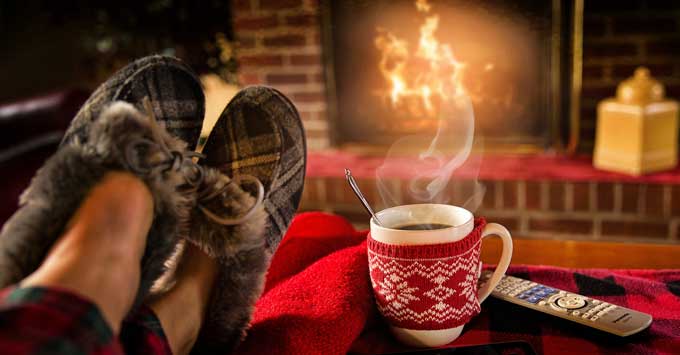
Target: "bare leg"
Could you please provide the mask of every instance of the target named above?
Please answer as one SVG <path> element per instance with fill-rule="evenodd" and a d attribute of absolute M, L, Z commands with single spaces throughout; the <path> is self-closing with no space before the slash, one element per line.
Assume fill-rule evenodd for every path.
<path fill-rule="evenodd" d="M 143 182 L 131 174 L 122 172 L 113 172 L 106 175 L 99 184 L 95 186 L 82 203 L 69 222 L 63 234 L 54 244 L 43 263 L 35 272 L 22 281 L 21 286 L 34 286 L 59 287 L 74 291 L 95 303 L 102 312 L 115 334 L 119 333 L 121 323 L 134 301 L 140 277 L 140 263 L 146 242 L 146 236 L 151 225 L 153 216 L 153 200 L 151 194 Z"/>
<path fill-rule="evenodd" d="M 149 304 L 159 319 L 167 337 L 171 348 L 174 354 L 186 354 L 190 352 L 198 336 L 217 275 L 218 271 L 218 263 L 191 243 L 187 244 L 175 274 L 176 283 L 169 291 Z"/>

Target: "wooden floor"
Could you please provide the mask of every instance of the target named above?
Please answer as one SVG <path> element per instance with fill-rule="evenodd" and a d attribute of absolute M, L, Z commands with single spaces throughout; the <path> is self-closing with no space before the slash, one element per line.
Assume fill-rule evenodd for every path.
<path fill-rule="evenodd" d="M 614 268 L 655 269 L 680 268 L 680 245 L 639 244 L 575 241 L 542 240 L 513 238 L 513 251 L 512 264 L 548 265 L 575 268 Z M 499 260 L 501 251 L 501 243 L 499 238 L 489 237 L 484 240 L 482 248 L 482 259 L 484 263 L 495 264 Z"/>

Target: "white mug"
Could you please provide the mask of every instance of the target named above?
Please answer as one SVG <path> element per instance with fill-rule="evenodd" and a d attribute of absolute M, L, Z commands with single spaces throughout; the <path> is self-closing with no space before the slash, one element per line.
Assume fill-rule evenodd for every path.
<path fill-rule="evenodd" d="M 475 227 L 475 222 L 472 212 L 460 207 L 440 204 L 417 204 L 413 205 L 404 205 L 386 209 L 376 213 L 382 225 L 378 225 L 373 218 L 370 222 L 370 238 L 383 245 L 398 246 L 429 246 L 461 241 L 472 232 Z M 403 328 L 390 324 L 391 330 L 398 340 L 408 345 L 420 347 L 433 347 L 445 345 L 453 341 L 461 334 L 464 324 L 453 328 L 429 330 Z M 509 265 L 512 253 L 512 240 L 509 231 L 500 224 L 488 223 L 481 230 L 481 239 L 491 235 L 500 237 L 503 244 L 503 251 L 497 267 L 488 282 L 478 290 L 477 299 L 480 304 L 487 298 L 503 276 Z M 405 230 L 396 228 L 411 224 L 443 224 L 451 227 L 428 230 Z M 481 260 L 476 267 L 474 280 L 475 286 L 481 271 Z M 371 276 L 375 292 L 376 284 L 373 272 Z M 369 243 L 369 261 L 371 261 L 371 252 Z"/>

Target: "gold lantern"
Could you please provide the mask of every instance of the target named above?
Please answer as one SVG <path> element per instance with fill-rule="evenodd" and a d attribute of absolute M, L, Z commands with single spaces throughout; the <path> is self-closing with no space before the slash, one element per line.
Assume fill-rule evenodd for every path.
<path fill-rule="evenodd" d="M 664 98 L 664 86 L 651 77 L 648 68 L 638 67 L 631 78 L 626 79 L 618 86 L 616 98 L 609 98 L 599 102 L 597 110 L 597 125 L 594 158 L 594 166 L 599 169 L 636 175 L 665 170 L 674 168 L 677 163 L 678 135 L 678 102 Z"/>

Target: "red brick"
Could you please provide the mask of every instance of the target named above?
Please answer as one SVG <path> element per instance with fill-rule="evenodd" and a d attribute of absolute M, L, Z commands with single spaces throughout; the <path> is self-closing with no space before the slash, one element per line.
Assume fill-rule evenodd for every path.
<path fill-rule="evenodd" d="M 560 182 L 552 181 L 554 182 L 550 182 L 549 189 L 549 210 L 560 211 L 564 210 L 565 204 L 565 192 L 564 183 Z"/>
<path fill-rule="evenodd" d="M 321 59 L 320 55 L 292 55 L 290 56 L 291 64 L 294 65 L 320 65 L 321 63 Z"/>
<path fill-rule="evenodd" d="M 674 216 L 680 216 L 680 185 L 673 185 L 671 189 L 671 214 Z"/>
<path fill-rule="evenodd" d="M 344 177 L 340 178 L 333 177 L 326 180 L 327 191 L 326 192 L 328 203 L 338 203 L 346 205 L 353 205 L 355 204 L 360 207 L 360 203 L 352 191 Z M 363 194 L 372 205 L 377 205 L 379 201 L 379 197 L 374 179 L 356 179 L 357 183 Z"/>
<path fill-rule="evenodd" d="M 495 209 L 495 182 L 493 181 L 485 181 L 481 183 L 483 183 L 486 189 L 486 191 L 482 202 L 482 206 L 485 208 L 490 210 Z"/>
<path fill-rule="evenodd" d="M 311 82 L 318 83 L 326 83 L 325 78 L 323 73 L 318 73 L 320 74 L 314 74 L 311 78 Z"/>
<path fill-rule="evenodd" d="M 672 33 L 678 30 L 677 29 L 675 18 L 667 17 L 663 18 L 655 17 L 657 18 L 645 17 L 630 17 L 628 18 L 615 18 L 613 26 L 613 30 L 615 34 L 655 34 Z"/>
<path fill-rule="evenodd" d="M 259 16 L 241 17 L 237 18 L 234 22 L 234 27 L 236 31 L 251 30 L 257 30 L 269 28 L 273 28 L 278 26 L 278 18 L 274 15 L 269 15 L 265 16 Z"/>
<path fill-rule="evenodd" d="M 353 224 L 357 225 L 364 225 L 368 228 L 370 222 L 370 218 L 366 211 L 362 208 L 353 208 L 350 210 L 334 210 L 333 212 L 343 217 Z"/>
<path fill-rule="evenodd" d="M 621 211 L 627 213 L 638 213 L 638 205 L 639 201 L 640 193 L 639 185 L 635 184 L 622 184 L 622 200 Z"/>
<path fill-rule="evenodd" d="M 517 208 L 518 204 L 518 185 L 517 181 L 503 181 L 503 207 L 507 209 L 513 209 Z"/>
<path fill-rule="evenodd" d="M 583 54 L 584 60 L 588 60 L 590 58 L 625 57 L 637 55 L 638 51 L 636 45 L 631 43 L 588 43 L 584 45 Z"/>
<path fill-rule="evenodd" d="M 573 209 L 577 211 L 589 211 L 590 209 L 589 200 L 590 202 L 590 188 L 588 183 L 573 183 Z"/>
<path fill-rule="evenodd" d="M 450 203 L 459 206 L 470 209 L 471 211 L 476 212 L 474 210 L 479 207 L 480 199 L 484 199 L 485 186 L 479 183 L 475 180 L 455 180 L 449 183 L 448 190 L 451 197 Z"/>
<path fill-rule="evenodd" d="M 564 218 L 551 218 L 531 217 L 529 221 L 529 227 L 530 231 L 553 232 L 561 234 L 577 234 L 584 235 L 592 233 L 593 225 L 592 220 L 579 220 Z"/>
<path fill-rule="evenodd" d="M 305 74 L 267 74 L 266 79 L 267 83 L 272 84 L 291 84 L 306 83 L 307 79 Z"/>
<path fill-rule="evenodd" d="M 486 222 L 493 223 L 497 223 L 502 225 L 505 227 L 513 234 L 518 232 L 520 228 L 520 224 L 519 217 L 489 217 Z"/>
<path fill-rule="evenodd" d="M 305 111 L 299 111 L 298 113 L 303 121 L 309 121 L 314 119 L 316 114 L 315 112 Z"/>
<path fill-rule="evenodd" d="M 237 42 L 238 47 L 241 49 L 247 49 L 254 48 L 256 45 L 256 38 L 252 36 L 249 36 L 239 35 Z"/>
<path fill-rule="evenodd" d="M 317 181 L 323 178 L 308 177 L 305 179 L 302 197 L 302 202 L 300 203 L 310 206 L 317 206 L 321 203 L 320 198 L 317 187 Z"/>
<path fill-rule="evenodd" d="M 603 182 L 597 184 L 597 196 L 596 203 L 598 211 L 614 211 L 614 184 Z"/>
<path fill-rule="evenodd" d="M 647 237 L 663 239 L 667 238 L 669 231 L 668 223 L 664 222 L 634 221 L 602 221 L 602 236 L 617 236 L 640 237 Z"/>
<path fill-rule="evenodd" d="M 239 80 L 240 84 L 245 85 L 251 85 L 262 84 L 262 81 L 260 75 L 252 73 L 245 73 L 241 72 L 240 74 L 239 72 Z"/>
<path fill-rule="evenodd" d="M 318 23 L 318 15 L 314 14 L 303 14 L 301 15 L 290 15 L 285 17 L 285 24 L 293 26 L 299 26 L 304 27 L 313 26 Z"/>
<path fill-rule="evenodd" d="M 305 137 L 308 138 L 328 139 L 329 138 L 329 134 L 328 130 L 324 129 L 318 130 L 314 130 L 306 129 L 305 132 Z"/>
<path fill-rule="evenodd" d="M 232 9 L 237 13 L 245 13 L 251 10 L 252 10 L 252 0 L 234 0 L 230 3 L 232 4 Z"/>
<path fill-rule="evenodd" d="M 302 6 L 302 0 L 259 0 L 260 9 L 265 10 L 276 10 L 296 8 Z"/>
<path fill-rule="evenodd" d="M 645 214 L 652 216 L 663 216 L 663 209 L 664 193 L 662 185 L 647 185 L 644 197 L 645 201 Z"/>
<path fill-rule="evenodd" d="M 240 56 L 238 59 L 239 64 L 244 67 L 254 67 L 275 66 L 279 66 L 283 65 L 283 57 L 280 55 L 250 55 L 248 56 Z"/>
<path fill-rule="evenodd" d="M 525 206 L 527 210 L 541 210 L 541 183 L 533 181 L 527 181 L 525 184 L 525 202 L 526 206 Z"/>
<path fill-rule="evenodd" d="M 271 47 L 282 47 L 301 46 L 306 44 L 306 39 L 304 35 L 286 34 L 288 35 L 281 35 L 270 37 L 265 37 L 263 40 L 263 45 Z"/>
<path fill-rule="evenodd" d="M 321 44 L 321 34 L 318 32 L 313 34 L 311 39 L 310 42 L 310 43 L 315 44 Z"/>
<path fill-rule="evenodd" d="M 318 92 L 314 92 L 312 93 L 295 93 L 291 96 L 293 96 L 293 101 L 298 102 L 307 102 L 305 103 L 314 102 L 325 102 L 326 98 L 324 93 Z"/>

